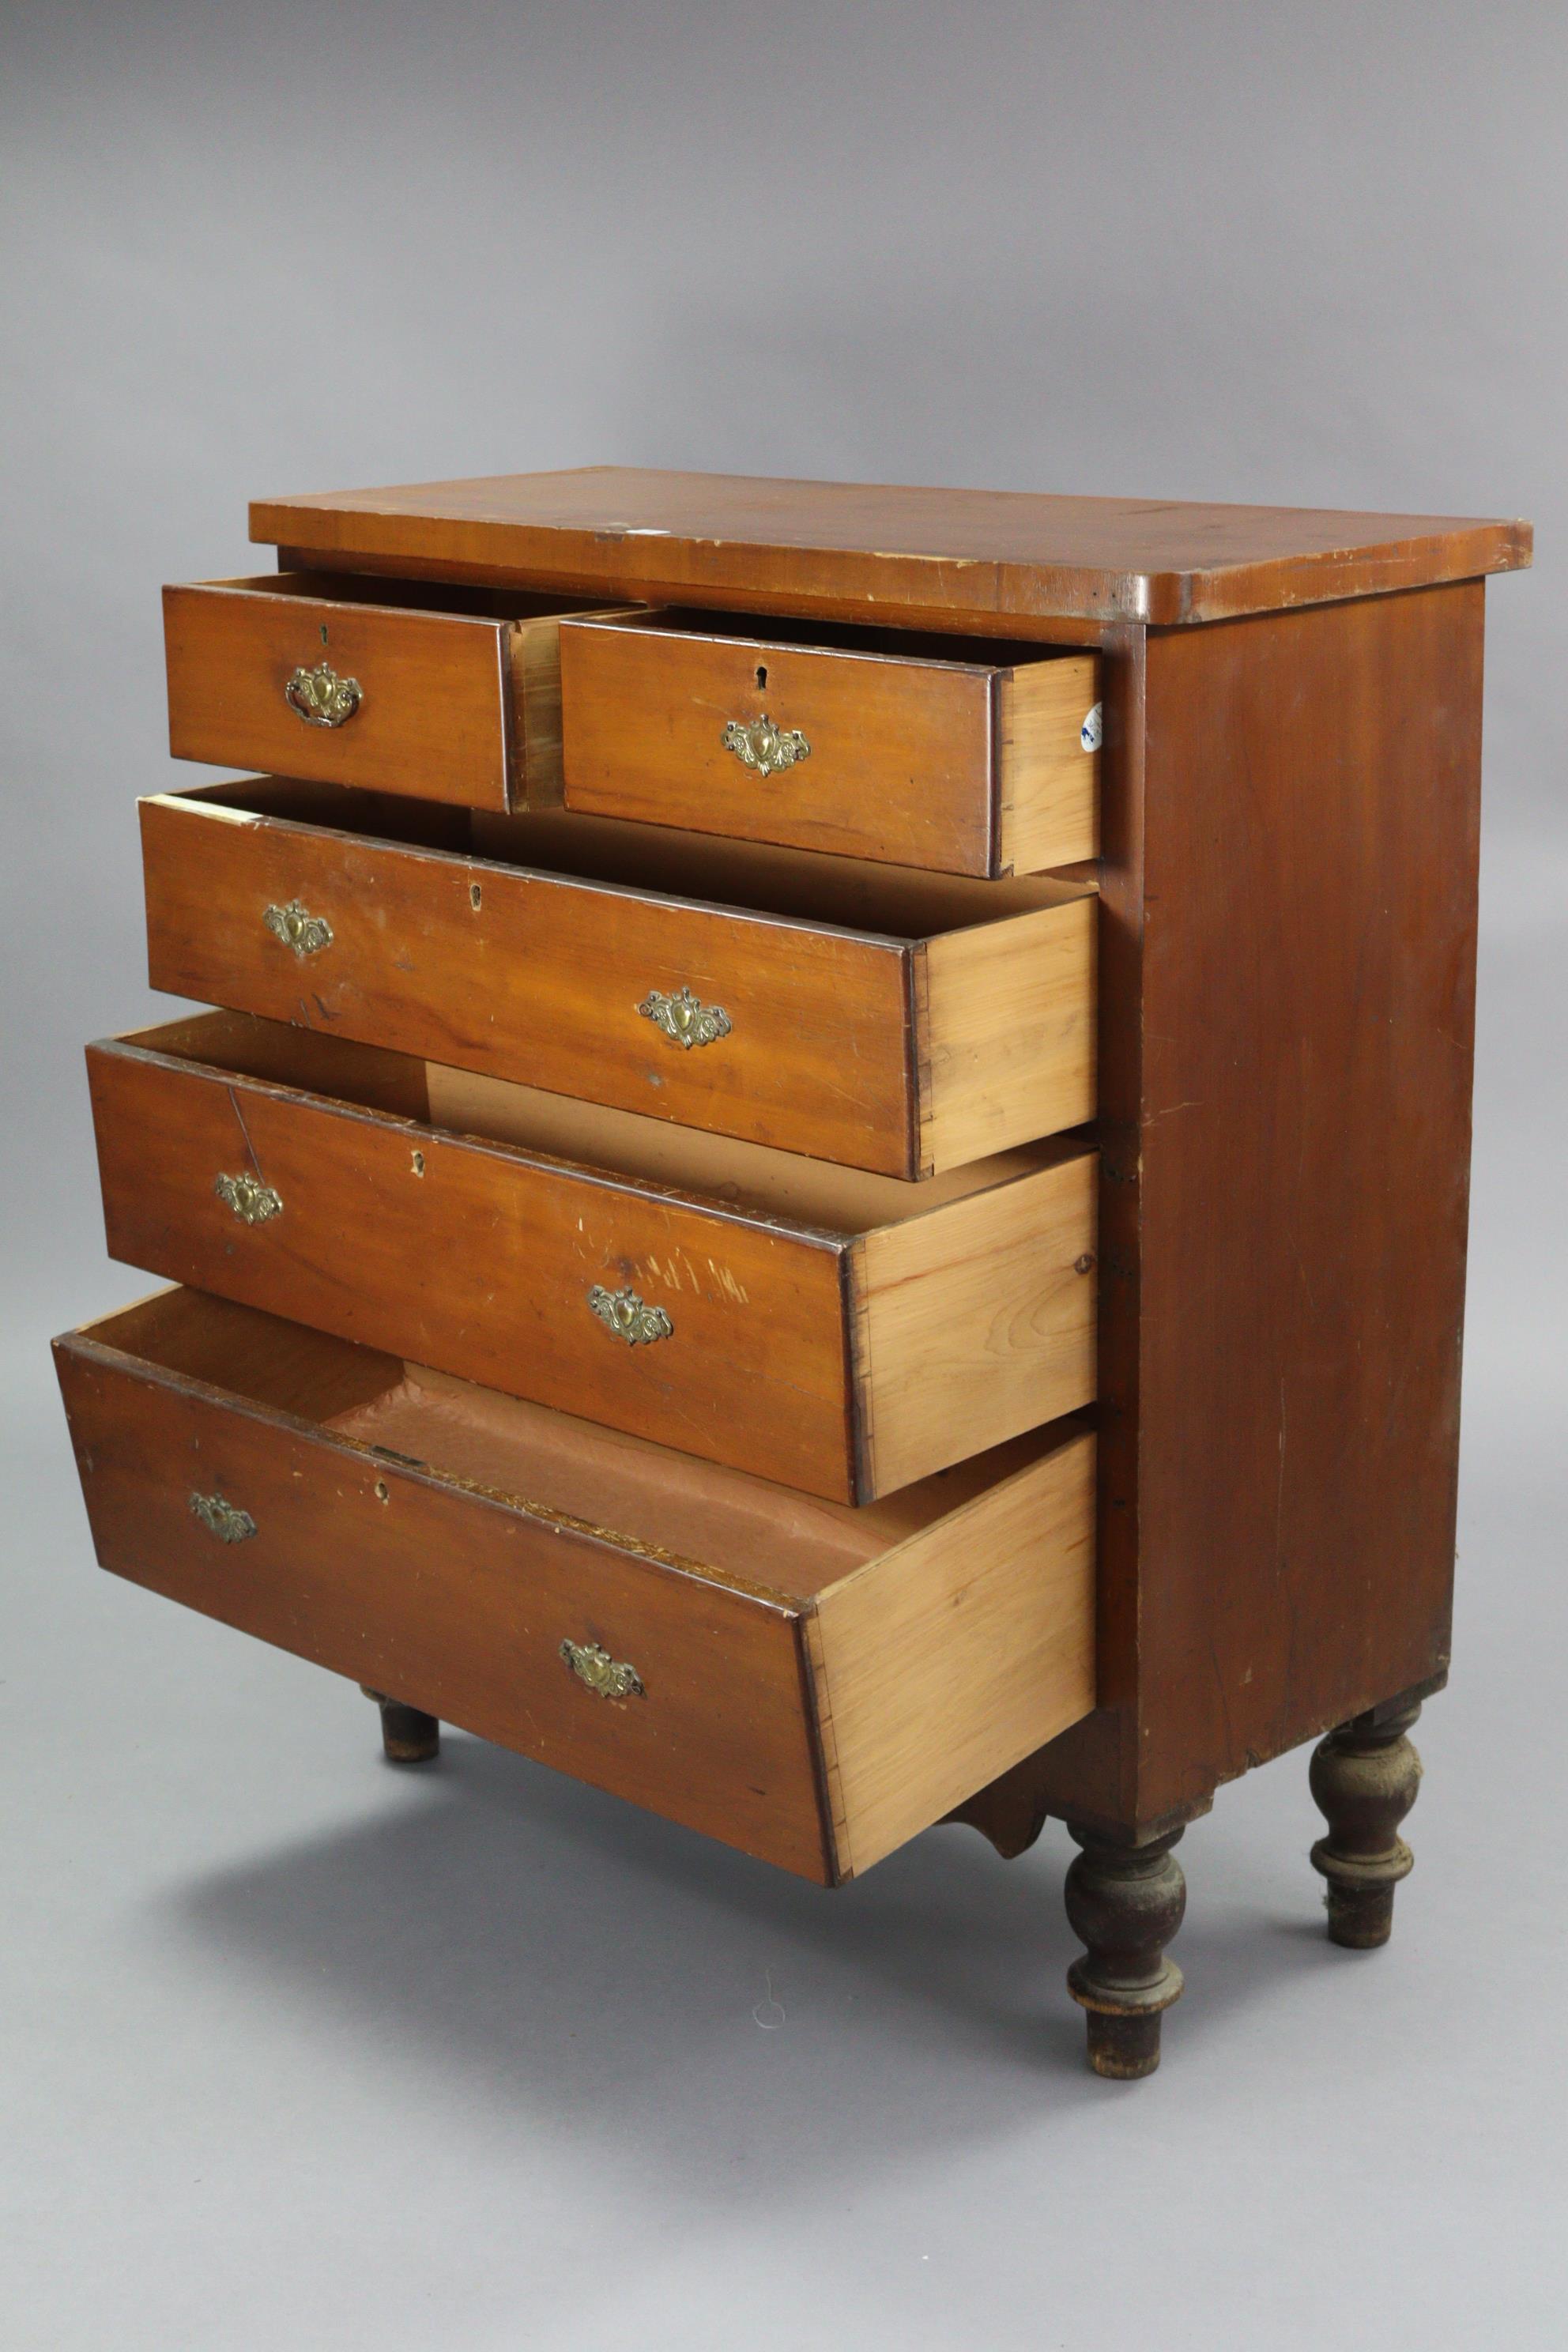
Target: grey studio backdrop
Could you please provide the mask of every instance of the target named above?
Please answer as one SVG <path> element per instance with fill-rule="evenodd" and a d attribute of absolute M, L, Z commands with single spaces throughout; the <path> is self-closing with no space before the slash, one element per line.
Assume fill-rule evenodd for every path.
<path fill-rule="evenodd" d="M 8 11 L 0 52 L 5 184 L 4 1029 L 4 1923 L 0 1929 L 0 2338 L 9 2352 L 369 2347 L 1033 2352 L 1157 2338 L 1205 2350 L 1558 2345 L 1563 2152 L 1563 1311 L 1565 382 L 1568 28 L 1555 5 L 55 5 Z M 378 1765 L 372 1713 L 348 1686 L 96 1574 L 45 1356 L 48 1335 L 151 1286 L 104 1258 L 80 1045 L 168 1010 L 145 992 L 133 796 L 166 785 L 158 583 L 246 568 L 249 495 L 607 460 L 832 477 L 1533 516 L 1539 567 L 1489 590 L 1486 837 L 1473 1243 L 1456 1679 L 1420 1729 L 1428 1769 L 1393 1948 L 1369 1959 L 1321 1941 L 1303 1754 L 1228 1790 L 1188 1836 L 1187 1990 L 1157 2079 L 1128 2090 L 1089 2078 L 1064 1975 L 1060 1829 L 1011 1867 L 966 1831 L 937 1831 L 831 1897 L 464 1738 L 422 1780 Z"/>

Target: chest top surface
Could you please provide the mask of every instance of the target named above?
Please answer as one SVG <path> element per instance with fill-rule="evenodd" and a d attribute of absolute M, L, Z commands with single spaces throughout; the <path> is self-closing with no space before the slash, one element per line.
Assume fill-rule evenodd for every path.
<path fill-rule="evenodd" d="M 726 600 L 846 618 L 908 619 L 970 633 L 1004 625 L 1020 635 L 1085 634 L 1121 623 L 1182 625 L 1432 584 L 1528 565 L 1532 530 L 1518 520 L 803 481 L 614 466 L 261 499 L 251 506 L 250 536 L 330 565 L 543 583 L 587 591 L 713 604 Z"/>

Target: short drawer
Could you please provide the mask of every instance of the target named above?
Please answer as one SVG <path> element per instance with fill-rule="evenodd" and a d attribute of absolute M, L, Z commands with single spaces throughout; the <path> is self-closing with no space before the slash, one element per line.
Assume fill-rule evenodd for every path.
<path fill-rule="evenodd" d="M 148 800 L 142 810 L 153 986 L 671 1121 L 904 1178 L 942 1171 L 1079 1124 L 1094 1114 L 1094 892 L 1047 877 L 989 884 L 552 812 L 493 818 L 265 779 Z"/>
<path fill-rule="evenodd" d="M 561 799 L 558 625 L 563 613 L 584 610 L 584 600 L 332 574 L 288 573 L 167 587 L 163 593 L 171 750 L 174 756 L 216 764 L 276 769 L 290 775 L 500 811 Z"/>
<path fill-rule="evenodd" d="M 472 1380 L 837 1499 L 867 1501 L 1089 1402 L 1095 1393 L 1095 1153 L 1079 1144 L 1038 1143 L 917 1186 L 702 1134 L 239 1014 L 215 1013 L 88 1050 L 109 1249 L 125 1262 Z"/>
<path fill-rule="evenodd" d="M 721 618 L 633 614 L 566 620 L 560 633 L 565 804 L 579 811 L 980 877 L 1035 872 L 1098 855 L 1099 683 L 1094 655 L 878 631 Z"/>
<path fill-rule="evenodd" d="M 813 1500 L 202 1294 L 176 1289 L 58 1340 L 57 1360 L 98 1557 L 103 1567 L 279 1646 L 820 1883 L 862 1871 L 1087 1713 L 1093 1706 L 1093 1438 L 1068 1424 L 1028 1436 L 860 1511 Z"/>

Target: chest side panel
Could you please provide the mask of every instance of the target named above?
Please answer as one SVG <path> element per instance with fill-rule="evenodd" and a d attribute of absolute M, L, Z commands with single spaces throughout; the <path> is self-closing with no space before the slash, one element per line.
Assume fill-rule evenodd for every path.
<path fill-rule="evenodd" d="M 1143 960 L 1138 1617 L 1141 1814 L 1154 1814 L 1446 1667 L 1453 1564 L 1473 1046 L 1483 590 L 1478 582 L 1152 640 L 1149 648 Z"/>

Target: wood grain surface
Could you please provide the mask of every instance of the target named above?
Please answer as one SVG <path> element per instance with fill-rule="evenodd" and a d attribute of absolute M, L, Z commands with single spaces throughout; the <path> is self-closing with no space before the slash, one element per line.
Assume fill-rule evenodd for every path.
<path fill-rule="evenodd" d="M 1440 1682 L 1448 1662 L 1469 1135 L 1481 691 L 1482 589 L 1478 583 L 1130 642 L 1112 655 L 1103 785 L 1100 1646 L 1101 1710 L 1041 1759 L 1039 1789 L 1050 1810 L 1142 1832 L 1202 1807 L 1216 1784 L 1407 1688 Z"/>
<path fill-rule="evenodd" d="M 522 594 L 495 596 L 484 591 L 306 573 L 166 586 L 163 604 L 171 752 L 210 764 L 272 769 L 313 780 L 502 811 L 536 799 L 548 805 L 560 800 L 559 599 Z M 361 701 L 350 719 L 335 728 L 306 722 L 284 698 L 292 673 L 324 663 L 360 687 Z"/>
<path fill-rule="evenodd" d="M 91 1047 L 89 1061 L 110 1254 L 141 1267 L 524 1396 L 829 1495 L 853 1496 L 851 1401 L 845 1342 L 843 1238 L 710 1207 L 361 1107 L 157 1051 L 155 1031 L 147 1039 Z M 589 1305 L 595 1291 L 632 1292 L 671 1321 L 669 1337 L 635 1347 L 605 1328 Z M 214 1191 L 216 1178 L 251 1172 L 282 1201 L 279 1213 L 246 1225 Z"/>
<path fill-rule="evenodd" d="M 1092 1111 L 1091 898 L 1073 885 L 963 882 L 625 824 L 602 829 L 590 818 L 489 820 L 510 862 L 387 837 L 393 804 L 339 795 L 329 824 L 271 813 L 323 805 L 265 779 L 241 787 L 157 797 L 142 804 L 152 984 L 173 993 L 323 1028 L 429 1058 L 831 1160 L 906 1177 L 931 1171 L 1077 1122 Z M 910 927 L 929 919 L 979 945 L 972 1021 L 962 1017 L 967 970 L 960 958 L 931 1047 L 919 1048 L 910 1024 L 922 940 Z M 729 1031 L 711 1044 L 682 1049 L 638 1011 L 652 993 L 687 991 L 726 1013 Z M 1024 996 L 1049 993 L 1049 1017 L 1014 1024 L 1005 1057 L 976 1079 L 974 1060 L 1004 1007 L 1012 941 Z M 266 927 L 267 906 L 298 901 L 331 926 L 331 945 L 302 959 Z M 676 874 L 697 875 L 703 848 L 719 866 L 696 888 L 745 887 L 759 905 L 664 895 Z M 823 906 L 827 919 L 777 910 Z"/>
<path fill-rule="evenodd" d="M 1051 660 L 1018 663 L 998 675 L 996 698 L 997 835 L 996 871 L 1031 873 L 1095 858 L 1099 851 L 1099 735 L 1094 724 L 1101 700 L 1099 662 L 1088 655 L 1060 655 Z"/>
<path fill-rule="evenodd" d="M 436 1059 L 831 1159 L 905 1173 L 913 1159 L 914 1086 L 907 1024 L 909 945 L 631 893 L 557 876 L 285 821 L 236 819 L 214 803 L 180 795 L 143 803 L 143 834 L 152 983 L 171 992 L 340 1031 Z M 650 993 L 686 990 L 726 1012 L 731 1032 L 711 1045 L 682 1051 L 637 1010 Z M 264 908 L 297 898 L 331 922 L 333 945 L 303 965 L 264 928 Z"/>
<path fill-rule="evenodd" d="M 858 1383 L 866 1490 L 879 1493 L 1092 1401 L 1096 1387 L 1096 1156 L 1080 1149 L 1041 1168 L 924 1214 L 869 1230 L 858 1240 L 851 1262 L 861 1368 Z"/>
<path fill-rule="evenodd" d="M 235 581 L 170 586 L 163 592 L 171 752 L 179 759 L 282 771 L 329 782 L 505 810 L 512 805 L 515 720 L 506 625 L 491 618 L 358 604 L 351 599 L 283 592 L 263 582 Z M 295 669 L 323 664 L 360 685 L 363 699 L 352 717 L 335 729 L 308 724 L 288 705 L 284 691 Z"/>
<path fill-rule="evenodd" d="M 921 1066 L 920 1158 L 922 1165 L 939 1169 L 1008 1149 L 1021 1141 L 1079 1125 L 1094 1116 L 1097 1099 L 1096 903 L 1088 896 L 1068 904 L 934 935 L 924 943 L 915 978 L 917 1034 Z"/>
<path fill-rule="evenodd" d="M 966 1508 L 823 1592 L 806 1630 L 823 1710 L 830 1802 L 845 1874 L 862 1872 L 1094 1706 L 1094 1439 L 1080 1433 Z"/>
<path fill-rule="evenodd" d="M 813 1735 L 803 1690 L 797 1610 L 632 1547 L 618 1536 L 484 1494 L 252 1402 L 244 1393 L 243 1327 L 226 1391 L 217 1391 L 83 1336 L 60 1342 L 58 1360 L 99 1560 L 120 1575 L 455 1724 L 811 1878 L 830 1877 Z M 598 1645 L 638 1672 L 645 1696 L 603 1700 L 575 1680 L 560 1654 L 563 1639 Z M 224 1545 L 192 1513 L 191 1494 L 217 1492 L 255 1521 L 255 1537 Z"/>
<path fill-rule="evenodd" d="M 420 1370 L 217 1298 L 174 1291 L 57 1341 L 56 1358 L 100 1564 L 220 1620 L 821 1883 L 847 1877 L 940 1814 L 956 1773 L 961 1799 L 1091 1697 L 1088 1438 L 1068 1426 L 1016 1442 L 862 1513 L 832 1506 Z M 641 1687 L 605 1699 L 576 1680 L 561 1654 L 563 1641 L 595 1645 L 633 1671 Z M 192 1509 L 192 1496 L 221 1496 L 252 1530 L 226 1543 Z M 704 1554 L 740 1554 L 739 1570 Z"/>
<path fill-rule="evenodd" d="M 923 1190 L 879 1180 L 903 1223 L 855 1228 L 868 1179 L 843 1175 L 843 1207 L 824 1199 L 828 1226 L 813 1230 L 757 1190 L 746 1205 L 683 1195 L 640 1173 L 587 1165 L 560 1118 L 576 1107 L 558 1097 L 540 1150 L 526 1113 L 487 1133 L 486 1081 L 466 1103 L 443 1071 L 439 1098 L 458 1129 L 428 1124 L 426 1065 L 243 1015 L 218 1013 L 94 1045 L 88 1055 L 109 1250 L 128 1263 L 456 1374 L 829 1496 L 865 1501 L 1089 1402 L 1093 1394 L 1092 1284 L 1078 1265 L 1092 1247 L 1092 1154 L 1049 1151 L 915 1215 Z M 590 1305 L 595 1292 L 630 1293 L 669 1322 L 666 1336 L 635 1346 L 606 1328 Z M 247 1224 L 215 1187 L 237 1175 L 267 1186 L 279 1206 Z"/>
<path fill-rule="evenodd" d="M 1089 643 L 1121 622 L 1180 625 L 1397 590 L 1515 568 L 1531 561 L 1531 530 L 1523 521 L 806 481 L 601 467 L 257 500 L 250 509 L 251 539 L 305 552 L 310 562 L 543 584 L 611 596 L 774 612 Z"/>
<path fill-rule="evenodd" d="M 981 877 L 1038 868 L 1094 855 L 1094 755 L 1083 752 L 1079 729 L 1095 697 L 1093 657 L 1079 655 L 1019 661 L 977 643 L 967 659 L 963 641 L 847 631 L 790 637 L 655 618 L 564 624 L 560 634 L 566 805 L 594 813 Z M 766 719 L 806 742 L 805 755 L 763 777 L 726 744 L 726 729 Z M 1038 688 L 1035 674 L 1053 674 L 1054 692 Z"/>

